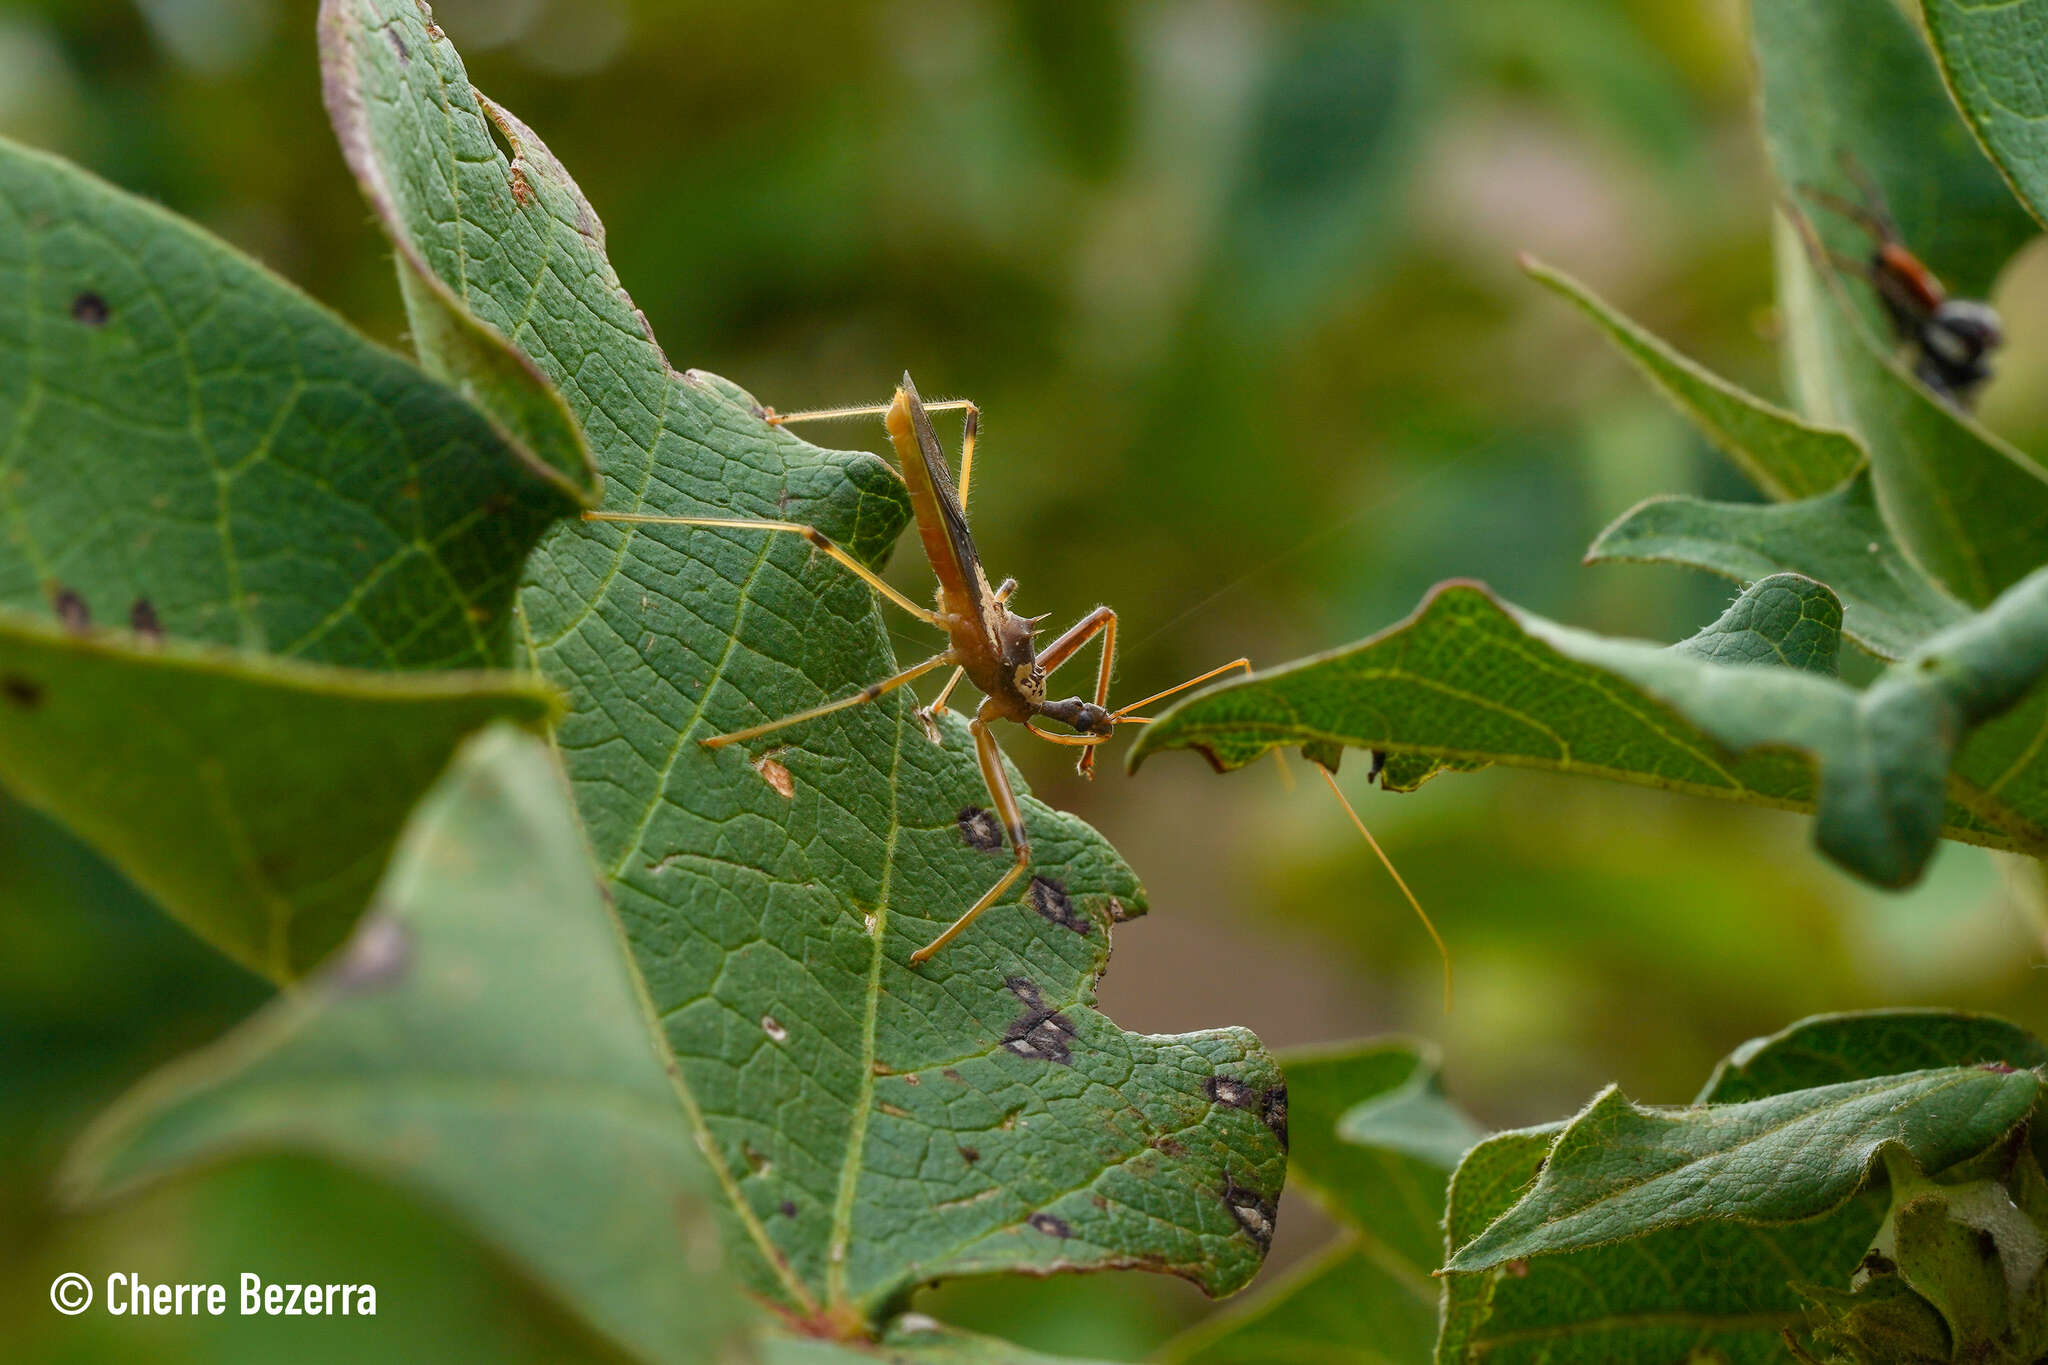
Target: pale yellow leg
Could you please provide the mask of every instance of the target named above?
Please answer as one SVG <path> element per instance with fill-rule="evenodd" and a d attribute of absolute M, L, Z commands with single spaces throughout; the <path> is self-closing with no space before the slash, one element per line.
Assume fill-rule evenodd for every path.
<path fill-rule="evenodd" d="M 741 730 L 703 739 L 700 743 L 709 748 L 717 748 L 743 741 L 792 725 L 856 706 L 869 703 L 936 668 L 953 661 L 954 657 L 950 649 L 889 678 L 873 684 L 852 695 L 785 717 Z"/>
<path fill-rule="evenodd" d="M 999 899 L 1029 865 L 1030 850 L 1020 806 L 1003 768 L 999 749 L 986 721 L 978 717 L 970 723 L 984 780 L 1012 846 L 1015 860 L 1009 870 L 966 911 L 931 942 L 911 955 L 910 963 L 914 966 L 924 963 L 959 935 L 982 913 Z"/>
<path fill-rule="evenodd" d="M 665 516 L 661 515 L 586 511 L 581 515 L 585 521 L 656 525 L 677 525 L 756 530 L 801 534 L 816 548 L 846 567 L 884 597 L 919 619 L 933 625 L 942 625 L 936 613 L 913 602 L 816 529 L 802 524 L 764 519 Z"/>

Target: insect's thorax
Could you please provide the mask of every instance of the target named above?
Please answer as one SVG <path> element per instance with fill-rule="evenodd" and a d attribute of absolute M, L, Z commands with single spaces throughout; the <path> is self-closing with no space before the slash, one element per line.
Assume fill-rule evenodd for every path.
<path fill-rule="evenodd" d="M 938 591 L 938 608 L 946 626 L 955 654 L 969 679 L 987 699 L 986 713 L 1021 722 L 1037 713 L 1045 698 L 1046 675 L 1036 661 L 1033 624 L 994 601 L 985 579 L 977 584 L 979 601 L 957 602 L 943 584 Z"/>

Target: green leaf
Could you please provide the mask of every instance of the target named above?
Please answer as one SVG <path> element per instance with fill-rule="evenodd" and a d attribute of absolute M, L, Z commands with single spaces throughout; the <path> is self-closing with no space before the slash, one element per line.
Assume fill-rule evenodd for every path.
<path fill-rule="evenodd" d="M 2042 54 L 2048 47 L 2048 5 L 2039 0 L 2004 0 L 1990 5 L 1979 0 L 1925 0 L 1921 7 L 1935 52 L 1952 95 L 1986 151 L 2014 191 L 2038 221 L 2048 223 L 2048 69 Z"/>
<path fill-rule="evenodd" d="M 1882 1197 L 1866 1193 L 1827 1217 L 1770 1228 L 1711 1222 L 1655 1232 L 1620 1243 L 1506 1262 L 1478 1272 L 1445 1274 L 1444 1328 L 1435 1359 L 1441 1363 L 1486 1361 L 1490 1365 L 1597 1365 L 1616 1360 L 1720 1359 L 1761 1364 L 1785 1360 L 1782 1332 L 1804 1324 L 1803 1300 L 1787 1279 L 1798 1273 L 1846 1280 L 1883 1217 Z M 1542 1170 L 1562 1124 L 1493 1135 L 1470 1152 L 1452 1180 L 1446 1230 L 1453 1249 L 1467 1245 L 1515 1205 Z"/>
<path fill-rule="evenodd" d="M 65 1180 L 75 1197 L 105 1198 L 194 1164 L 279 1148 L 307 1149 L 392 1180 L 458 1214 L 607 1336 L 652 1361 L 714 1360 L 740 1301 L 721 1275 L 703 1168 L 680 1121 L 678 1097 L 657 1056 L 653 1025 L 588 861 L 558 772 L 543 743 L 501 728 L 475 740 L 421 805 L 379 894 L 345 954 L 220 1042 L 159 1072 L 103 1117 L 74 1151 Z"/>
<path fill-rule="evenodd" d="M 1896 660 L 1940 630 L 1967 617 L 1968 609 L 1939 589 L 1902 554 L 1876 508 L 1867 475 L 1860 474 L 1835 491 L 1796 502 L 1772 505 L 1716 503 L 1681 496 L 1652 498 L 1638 505 L 1601 533 L 1587 554 L 1588 561 L 1625 560 L 1673 562 L 1701 568 L 1745 584 L 1779 573 L 1796 573 L 1826 584 L 1842 601 L 1844 634 L 1880 658 Z"/>
<path fill-rule="evenodd" d="M 1742 1102 L 1785 1092 L 1933 1068 L 1975 1066 L 1998 1061 L 2022 1070 L 2048 1066 L 2048 1049 L 2028 1031 L 1997 1017 L 1936 1009 L 1905 1009 L 1819 1015 L 1804 1019 L 1775 1034 L 1746 1041 L 1718 1065 L 1696 1101 L 1700 1104 Z"/>
<path fill-rule="evenodd" d="M 501 717 L 539 728 L 553 712 L 551 692 L 537 680 L 512 674 L 387 674 L 298 663 L 114 632 L 74 634 L 20 612 L 0 609 L 0 777 L 16 796 L 59 819 L 117 863 L 167 911 L 229 956 L 280 982 L 298 976 L 342 940 L 375 885 L 415 798 L 438 776 L 463 736 Z"/>
<path fill-rule="evenodd" d="M 1145 908 L 1133 875 L 1086 825 L 1027 800 L 1034 875 L 923 970 L 906 958 L 1000 875 L 1007 857 L 985 839 L 987 796 L 957 719 L 926 743 L 902 694 L 749 744 L 710 752 L 694 741 L 852 692 L 897 668 L 872 592 L 798 538 L 751 531 L 582 525 L 564 528 L 538 552 L 522 604 L 534 658 L 572 697 L 559 739 L 582 814 L 669 1048 L 689 1122 L 724 1192 L 731 1244 L 752 1287 L 815 1331 L 865 1332 L 916 1284 L 951 1274 L 1138 1266 L 1181 1274 L 1218 1293 L 1243 1285 L 1263 1258 L 1282 1175 L 1275 1065 L 1243 1030 L 1154 1038 L 1124 1034 L 1092 1008 L 1111 924 Z M 596 450 L 613 508 L 654 514 L 776 517 L 813 524 L 869 562 L 882 556 L 908 515 L 901 479 L 878 457 L 821 451 L 763 420 L 760 406 L 722 379 L 670 367 L 607 264 L 597 215 L 534 133 L 472 92 L 454 49 L 406 0 L 327 0 L 321 25 L 329 102 L 343 146 L 385 231 L 408 244 L 469 310 L 516 341 L 561 389 Z"/>
<path fill-rule="evenodd" d="M 1762 491 L 1779 500 L 1808 498 L 1837 487 L 1865 463 L 1866 453 L 1853 434 L 1811 423 L 1754 396 L 1698 365 L 1611 307 L 1578 280 L 1542 262 L 1524 256 L 1521 266 L 1531 277 L 1578 306 L 1682 413 Z"/>
<path fill-rule="evenodd" d="M 1671 646 L 1665 653 L 1723 665 L 1766 665 L 1833 679 L 1837 674 L 1843 610 L 1839 599 L 1824 585 L 1798 574 L 1776 575 L 1751 585 L 1714 621 L 1694 635 Z"/>
<path fill-rule="evenodd" d="M 896 1320 L 879 1342 L 844 1344 L 777 1333 L 765 1334 L 758 1342 L 757 1353 L 762 1365 L 1101 1365 L 1069 1357 L 1055 1357 L 1024 1349 L 1005 1341 L 946 1327 L 920 1315 L 906 1314 Z"/>
<path fill-rule="evenodd" d="M 1347 1237 L 1269 1282 L 1261 1293 L 1218 1314 L 1166 1344 L 1160 1357 L 1171 1365 L 1293 1365 L 1313 1361 L 1346 1361 L 1361 1365 L 1408 1365 L 1428 1358 L 1437 1337 L 1436 1292 L 1418 1293 L 1389 1271 L 1375 1250 Z"/>
<path fill-rule="evenodd" d="M 512 597 L 524 558 L 550 521 L 576 508 L 563 477 L 450 389 L 355 334 L 323 308 L 197 229 L 58 160 L 0 141 L 0 518 L 0 604 L 144 623 L 175 636 L 322 662 L 384 669 L 477 667 L 510 659 Z M 558 402 L 537 374 L 502 375 L 494 387 L 538 413 Z M 573 424 L 560 412 L 546 449 L 575 440 Z"/>
<path fill-rule="evenodd" d="M 1168 1344 L 1166 1359 L 1191 1365 L 1244 1365 L 1354 1356 L 1363 1350 L 1367 1360 L 1410 1361 L 1422 1358 L 1435 1340 L 1438 1288 L 1432 1274 L 1442 1258 L 1442 1219 L 1448 1173 L 1482 1133 L 1442 1092 L 1437 1055 L 1429 1046 L 1399 1039 L 1283 1054 L 1289 1089 L 1292 1177 L 1339 1220 L 1347 1234 L 1321 1255 L 1240 1307 L 1216 1315 Z"/>
<path fill-rule="evenodd" d="M 1453 583 L 1438 588 L 1409 621 L 1356 645 L 1211 689 L 1164 713 L 1133 746 L 1131 763 L 1163 748 L 1196 747 L 1220 770 L 1241 766 L 1272 746 L 1320 742 L 1582 773 L 1761 804 L 1817 809 L 1816 840 L 1826 854 L 1879 885 L 1906 885 L 1919 875 L 1938 835 L 2019 850 L 2041 849 L 2042 771 L 2022 736 L 2038 732 L 2048 713 L 2037 679 L 2048 664 L 2048 571 L 2015 586 L 1990 609 L 1932 637 L 1861 693 L 1804 669 L 1708 663 L 1699 651 L 1596 637 L 1508 609 L 1476 585 Z M 1782 575 L 1751 585 L 1722 623 L 1764 627 L 1745 653 L 1753 659 L 1805 635 L 1828 602 L 1809 581 Z"/>
<path fill-rule="evenodd" d="M 1982 297 L 1999 267 L 2036 231 L 1955 115 L 1918 33 L 1897 7 L 1852 0 L 1784 0 L 1751 9 L 1765 138 L 1777 179 L 1791 197 L 1811 186 L 1853 199 L 1859 192 L 1842 159 L 1851 158 L 1881 187 L 1909 245 L 1957 294 Z M 1781 302 L 1808 414 L 1853 427 L 1869 449 L 1877 501 L 1908 555 L 1951 595 L 1981 606 L 2048 559 L 2048 480 L 2037 467 L 1920 385 L 1899 362 L 1868 285 L 1830 272 L 1820 279 L 1799 238 L 1780 235 Z M 1794 204 L 1831 248 L 1853 258 L 1868 258 L 1871 241 L 1841 215 Z"/>
<path fill-rule="evenodd" d="M 1504 1214 L 1454 1253 L 1448 1269 L 1473 1272 L 1517 1259 L 1624 1241 L 1647 1233 L 1707 1220 L 1777 1224 L 1812 1219 L 1840 1207 L 1862 1186 L 1880 1147 L 1896 1143 L 1925 1169 L 1939 1170 L 1989 1148 L 2028 1117 L 2040 1090 L 2039 1078 L 2032 1072 L 1965 1067 L 1928 1070 L 1809 1089 L 1736 1104 L 1673 1110 L 1634 1105 L 1611 1086 L 1558 1135 L 1533 1186 Z"/>

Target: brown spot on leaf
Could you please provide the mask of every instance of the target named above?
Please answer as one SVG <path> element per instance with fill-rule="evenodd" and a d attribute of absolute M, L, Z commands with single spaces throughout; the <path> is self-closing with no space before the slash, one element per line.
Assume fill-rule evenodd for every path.
<path fill-rule="evenodd" d="M 948 1067 L 942 1070 L 942 1075 L 948 1080 L 960 1084 L 965 1084 L 964 1078 L 956 1069 Z"/>
<path fill-rule="evenodd" d="M 1089 920 L 1076 909 L 1060 882 L 1041 876 L 1034 876 L 1026 894 L 1027 901 L 1043 918 L 1056 925 L 1085 935 L 1091 932 L 1092 926 Z"/>
<path fill-rule="evenodd" d="M 968 847 L 989 853 L 1000 849 L 1004 846 L 1004 833 L 999 820 L 990 810 L 970 805 L 960 811 L 956 819 L 963 838 Z"/>
<path fill-rule="evenodd" d="M 1896 1264 L 1881 1253 L 1873 1249 L 1867 1252 L 1858 1265 L 1858 1271 L 1873 1276 L 1881 1276 L 1895 1274 Z"/>
<path fill-rule="evenodd" d="M 1187 1156 L 1187 1148 L 1175 1138 L 1167 1134 L 1153 1139 L 1151 1146 L 1170 1157 L 1180 1158 Z"/>
<path fill-rule="evenodd" d="M 84 633 L 91 627 L 91 613 L 83 597 L 72 589 L 59 587 L 53 597 L 53 609 L 58 620 L 65 630 L 74 634 Z"/>
<path fill-rule="evenodd" d="M 788 769 L 773 756 L 776 751 L 768 751 L 755 760 L 753 766 L 768 785 L 786 800 L 794 797 L 794 780 Z"/>
<path fill-rule="evenodd" d="M 1004 1036 L 1003 1045 L 1014 1054 L 1028 1059 L 1048 1061 L 1063 1065 L 1071 1064 L 1070 1044 L 1076 1037 L 1075 1025 L 1066 1016 L 1046 1006 L 1037 987 L 1026 978 L 1010 977 L 1005 984 L 1024 1005 L 1024 1010 L 1010 1025 Z"/>
<path fill-rule="evenodd" d="M 1032 1214 L 1027 1220 L 1028 1224 L 1036 1230 L 1047 1235 L 1062 1239 L 1072 1236 L 1071 1227 L 1061 1218 L 1046 1212 Z"/>
<path fill-rule="evenodd" d="M 1205 1079 L 1203 1086 L 1204 1092 L 1213 1103 L 1232 1108 L 1244 1108 L 1252 1101 L 1252 1090 L 1243 1082 L 1233 1078 L 1221 1076 L 1212 1076 Z"/>
<path fill-rule="evenodd" d="M 970 1165 L 979 1161 L 981 1155 L 976 1148 L 965 1146 L 958 1146 L 957 1150 L 962 1159 Z"/>
<path fill-rule="evenodd" d="M 1130 918 L 1128 909 L 1119 897 L 1111 896 L 1108 902 L 1109 917 L 1113 923 L 1124 923 Z"/>
<path fill-rule="evenodd" d="M 1261 1100 L 1261 1117 L 1270 1130 L 1275 1134 L 1283 1153 L 1288 1149 L 1289 1141 L 1288 1116 L 1288 1092 L 1283 1080 L 1265 1092 Z"/>
<path fill-rule="evenodd" d="M 764 1033 L 774 1041 L 779 1043 L 786 1041 L 788 1037 L 787 1029 L 771 1015 L 765 1013 L 759 1021 Z"/>
<path fill-rule="evenodd" d="M 1523 1258 L 1516 1258 L 1504 1263 L 1504 1269 L 1507 1274 L 1516 1278 L 1526 1278 L 1529 1272 L 1528 1261 Z"/>
<path fill-rule="evenodd" d="M 109 305 L 101 295 L 92 291 L 84 291 L 75 296 L 70 311 L 73 319 L 83 325 L 91 327 L 100 327 L 108 322 L 111 314 Z"/>
<path fill-rule="evenodd" d="M 1091 1202 L 1097 1209 L 1106 1210 L 1109 1206 L 1107 1198 L 1100 1194 L 1096 1194 L 1091 1197 Z"/>
<path fill-rule="evenodd" d="M 534 202 L 535 194 L 530 181 L 523 166 L 515 162 L 511 167 L 509 179 L 510 190 L 516 204 L 522 208 L 528 207 Z"/>
<path fill-rule="evenodd" d="M 784 1199 L 779 1206 L 779 1210 L 785 1218 L 794 1218 L 797 1214 L 797 1207 L 793 1200 Z"/>
<path fill-rule="evenodd" d="M 410 64 L 410 53 L 402 37 L 395 27 L 386 27 L 385 32 L 391 45 L 401 64 Z"/>
<path fill-rule="evenodd" d="M 23 709 L 33 709 L 40 704 L 43 694 L 42 686 L 30 679 L 17 675 L 9 674 L 0 678 L 0 695 L 4 695 L 8 702 Z"/>
<path fill-rule="evenodd" d="M 159 617 L 152 603 L 146 598 L 138 598 L 131 606 L 129 617 L 131 627 L 135 633 L 152 641 L 161 642 L 165 633 Z"/>
<path fill-rule="evenodd" d="M 887 1116 L 900 1119 L 908 1119 L 912 1117 L 911 1113 L 899 1106 L 886 1102 L 877 1102 L 877 1110 Z"/>
<path fill-rule="evenodd" d="M 753 1147 L 751 1143 L 742 1141 L 741 1153 L 752 1175 L 762 1175 L 772 1168 L 769 1158 Z"/>
<path fill-rule="evenodd" d="M 1980 1064 L 1980 1069 L 1997 1075 L 2014 1074 L 2015 1068 L 2003 1061 L 1992 1061 Z"/>
<path fill-rule="evenodd" d="M 1273 1235 L 1277 1204 L 1273 1198 L 1238 1185 L 1227 1177 L 1222 1197 L 1227 1208 L 1243 1230 L 1262 1248 L 1270 1246 Z"/>

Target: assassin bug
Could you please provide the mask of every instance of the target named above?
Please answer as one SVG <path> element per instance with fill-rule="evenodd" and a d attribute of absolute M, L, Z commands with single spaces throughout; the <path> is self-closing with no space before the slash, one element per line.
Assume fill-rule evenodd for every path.
<path fill-rule="evenodd" d="M 898 607 L 947 633 L 949 646 L 931 658 L 842 698 L 778 719 L 699 741 L 716 749 L 878 699 L 934 670 L 951 665 L 955 671 L 931 706 L 917 713 L 929 739 L 939 742 L 934 718 L 964 675 L 984 694 L 970 726 L 982 775 L 1013 852 L 1012 866 L 941 934 L 911 955 L 911 964 L 922 964 L 958 936 L 1011 886 L 1030 864 L 1030 847 L 1020 805 L 1004 770 L 992 722 L 1017 721 L 1043 740 L 1082 748 L 1078 770 L 1091 777 L 1095 747 L 1109 739 L 1118 724 L 1146 724 L 1141 708 L 1250 662 L 1241 658 L 1114 711 L 1108 705 L 1118 617 L 1111 608 L 1099 605 L 1043 649 L 1036 645 L 1038 618 L 1020 617 L 1007 606 L 1016 580 L 992 587 L 981 564 L 964 512 L 979 421 L 978 408 L 964 400 L 923 405 L 907 372 L 889 404 L 764 415 L 774 424 L 882 415 L 907 486 L 922 543 L 937 580 L 936 609 L 924 608 L 906 597 L 813 527 L 778 520 L 585 512 L 585 520 L 757 530 L 801 535 Z M 1099 634 L 1103 643 L 1093 696 L 1048 700 L 1046 680 Z M 959 491 L 927 414 L 941 409 L 965 409 Z M 1040 728 L 1040 718 L 1067 726 L 1067 733 Z"/>
<path fill-rule="evenodd" d="M 1914 375 L 1933 392 L 1965 409 L 1992 372 L 1989 356 L 2003 343 L 2002 327 L 1997 313 L 1985 302 L 1950 297 L 1938 278 L 1907 248 L 1877 186 L 1854 159 L 1845 154 L 1840 159 L 1844 171 L 1857 186 L 1860 203 L 1812 186 L 1800 187 L 1807 198 L 1853 222 L 1869 235 L 1874 247 L 1867 261 L 1825 251 L 1830 262 L 1870 282 L 1899 339 L 1915 348 Z"/>

